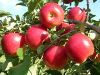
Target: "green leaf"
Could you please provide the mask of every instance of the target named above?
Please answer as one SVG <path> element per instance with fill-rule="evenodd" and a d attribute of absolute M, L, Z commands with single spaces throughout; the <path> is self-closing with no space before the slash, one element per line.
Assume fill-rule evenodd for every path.
<path fill-rule="evenodd" d="M 32 1 L 33 0 L 29 1 L 28 5 L 28 9 L 30 12 L 34 11 L 40 2 L 42 0 L 36 0 Z"/>
<path fill-rule="evenodd" d="M 23 52 L 23 48 L 19 48 L 17 52 L 17 54 L 20 60 L 23 60 L 23 56 L 24 56 Z"/>
<path fill-rule="evenodd" d="M 20 64 L 16 66 L 11 68 L 9 71 L 8 75 L 26 75 L 29 69 L 31 62 L 31 57 L 30 56 L 26 56 L 23 62 Z"/>
<path fill-rule="evenodd" d="M 20 21 L 20 19 L 19 15 L 16 15 L 16 20 Z"/>
<path fill-rule="evenodd" d="M 45 49 L 45 45 L 40 45 L 37 49 L 37 53 L 40 54 L 42 54 L 43 53 Z"/>
<path fill-rule="evenodd" d="M 2 10 L 0 10 L 0 17 L 11 15 L 9 12 L 6 12 Z"/>
<path fill-rule="evenodd" d="M 57 34 L 53 34 L 51 37 L 52 42 L 53 41 L 58 38 Z"/>
<path fill-rule="evenodd" d="M 92 22 L 92 19 L 97 15 L 94 15 L 90 13 L 89 16 L 89 17 L 88 21 L 91 22 Z"/>
<path fill-rule="evenodd" d="M 57 31 L 58 36 L 59 35 L 63 33 L 64 33 L 65 29 L 60 29 L 62 30 Z"/>
<path fill-rule="evenodd" d="M 78 0 L 74 0 L 75 2 L 75 6 L 78 6 L 79 2 Z"/>
<path fill-rule="evenodd" d="M 92 75 L 100 75 L 100 62 L 99 64 L 93 65 L 92 66 L 91 70 L 90 68 L 91 74 Z"/>
<path fill-rule="evenodd" d="M 98 0 L 93 0 L 93 2 L 96 2 Z"/>
<path fill-rule="evenodd" d="M 3 24 L 5 27 L 8 23 L 7 24 L 7 19 L 5 18 L 3 22 Z"/>
<path fill-rule="evenodd" d="M 47 70 L 46 73 L 47 71 L 48 75 L 62 75 L 61 72 L 60 72 L 56 70 Z"/>
<path fill-rule="evenodd" d="M 18 5 L 25 6 L 27 5 L 22 2 L 19 3 L 15 4 Z"/>
<path fill-rule="evenodd" d="M 58 3 L 62 1 L 63 0 L 53 0 Z"/>
<path fill-rule="evenodd" d="M 9 62 L 7 61 L 5 61 L 2 65 L 2 72 L 3 70 L 4 72 L 7 67 Z"/>

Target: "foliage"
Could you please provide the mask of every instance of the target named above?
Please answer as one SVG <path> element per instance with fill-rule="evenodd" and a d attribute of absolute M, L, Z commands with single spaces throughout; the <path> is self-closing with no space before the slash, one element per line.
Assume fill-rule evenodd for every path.
<path fill-rule="evenodd" d="M 72 32 L 69 34 L 62 36 L 59 35 L 65 31 L 63 29 L 58 32 L 53 29 L 49 29 L 48 31 L 50 32 L 51 36 L 51 42 L 45 42 L 37 48 L 37 52 L 33 52 L 26 44 L 25 49 L 26 49 L 25 54 L 23 53 L 22 49 L 19 49 L 17 53 L 18 56 L 16 57 L 12 57 L 5 54 L 4 53 L 2 50 L 1 45 L 0 46 L 0 75 L 3 73 L 6 75 L 91 75 L 100 75 L 100 63 L 95 62 L 92 60 L 88 59 L 85 63 L 81 64 L 78 64 L 72 61 L 69 61 L 67 65 L 66 65 L 64 69 L 60 70 L 54 70 L 47 68 L 43 62 L 42 57 L 43 52 L 45 51 L 45 47 L 52 44 L 56 44 L 59 42 L 57 41 L 59 38 L 63 38 L 64 39 L 61 41 L 65 41 L 65 39 L 64 38 L 69 37 L 73 34 L 73 32 Z M 18 15 L 16 15 L 16 18 L 13 18 L 11 14 L 8 12 L 0 11 L 0 17 L 2 17 L 6 16 L 4 20 L 1 21 L 0 26 L 0 40 L 1 40 L 3 35 L 8 32 L 16 32 L 25 33 L 30 26 L 34 24 L 38 24 L 40 23 L 39 18 L 39 11 L 42 6 L 46 3 L 54 0 L 19 0 L 19 3 L 15 4 L 18 5 L 24 6 L 28 8 L 27 13 L 26 11 L 23 15 L 23 17 L 21 17 Z M 100 26 L 100 20 L 98 21 L 94 20 L 93 17 L 97 16 L 93 14 L 89 10 L 89 17 L 88 22 L 93 24 L 97 26 Z M 99 36 L 99 38 L 97 38 L 94 40 L 93 40 L 95 47 L 96 50 L 99 54 L 100 50 L 100 34 L 98 34 Z M 69 7 L 65 5 L 61 5 L 65 11 L 68 11 L 70 7 L 68 8 Z M 85 31 L 87 35 L 91 30 L 90 28 L 86 27 Z M 75 0 L 74 1 L 76 6 L 77 5 L 80 3 Z M 60 3 L 62 1 L 60 0 L 56 0 L 56 2 Z M 96 2 L 98 0 L 93 0 L 93 2 Z M 80 28 L 79 25 L 78 28 Z M 76 31 L 74 31 L 75 34 Z M 59 43 L 62 44 L 64 43 Z"/>

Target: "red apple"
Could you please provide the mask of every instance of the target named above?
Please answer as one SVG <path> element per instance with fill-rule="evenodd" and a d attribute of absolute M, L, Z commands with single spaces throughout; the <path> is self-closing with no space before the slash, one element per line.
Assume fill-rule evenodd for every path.
<path fill-rule="evenodd" d="M 94 53 L 94 46 L 90 38 L 88 37 L 84 34 L 80 33 L 75 33 L 77 34 L 72 35 L 69 39 L 66 45 L 66 51 L 73 60 L 78 63 L 82 63 L 86 61 L 88 57 Z"/>
<path fill-rule="evenodd" d="M 44 41 L 48 40 L 49 36 L 49 34 L 46 30 L 45 28 L 40 25 L 34 25 L 28 29 L 26 33 L 26 39 L 27 43 L 30 47 L 34 49 L 35 48 L 39 47 Z"/>
<path fill-rule="evenodd" d="M 60 25 L 64 19 L 64 11 L 61 6 L 56 3 L 52 2 L 50 3 L 46 3 L 40 10 L 40 20 L 43 25 L 48 28 L 52 28 L 52 27 Z"/>
<path fill-rule="evenodd" d="M 50 68 L 53 69 L 60 69 L 65 68 L 63 67 L 67 64 L 67 60 L 68 60 L 66 55 L 65 52 L 65 47 L 63 46 L 58 46 L 52 45 L 54 46 L 50 46 L 49 49 L 48 47 L 44 53 L 43 58 L 44 63 Z"/>
<path fill-rule="evenodd" d="M 2 38 L 1 42 L 3 51 L 7 54 L 12 56 L 16 56 L 17 52 L 17 51 L 19 48 L 23 48 L 25 43 L 25 39 L 23 34 L 10 32 L 10 33 L 5 34 Z"/>
<path fill-rule="evenodd" d="M 65 34 L 71 31 L 75 28 L 75 24 L 72 23 L 72 24 L 67 23 L 63 22 L 62 23 L 62 24 L 58 26 L 57 27 L 57 31 L 62 30 L 60 29 L 65 29 L 64 33 L 62 34 Z"/>
<path fill-rule="evenodd" d="M 85 10 L 83 10 L 80 8 L 76 6 L 76 7 L 71 8 L 68 13 L 67 16 L 68 19 L 76 20 L 79 21 L 84 22 L 86 18 L 86 14 Z"/>

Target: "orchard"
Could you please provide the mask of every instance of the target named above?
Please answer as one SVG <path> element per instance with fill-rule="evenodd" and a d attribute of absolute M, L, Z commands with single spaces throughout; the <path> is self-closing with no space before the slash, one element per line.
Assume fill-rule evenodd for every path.
<path fill-rule="evenodd" d="M 1 20 L 0 21 L 0 75 L 100 75 L 100 18 L 99 21 L 98 21 L 93 18 L 97 15 L 91 12 L 90 3 L 89 5 L 89 0 L 85 0 L 87 5 L 85 5 L 85 8 L 80 8 L 79 4 L 84 1 L 84 0 L 19 0 L 19 3 L 15 4 L 18 5 L 23 6 L 28 8 L 27 12 L 25 12 L 21 18 L 18 14 L 15 18 L 8 12 L 0 11 L 0 18 L 5 18 Z M 92 0 L 94 4 L 98 0 Z M 74 4 L 74 6 L 71 5 Z"/>

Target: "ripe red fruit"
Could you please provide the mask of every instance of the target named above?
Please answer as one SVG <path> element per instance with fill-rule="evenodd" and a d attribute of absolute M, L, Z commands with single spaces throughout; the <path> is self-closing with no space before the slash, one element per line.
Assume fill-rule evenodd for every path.
<path fill-rule="evenodd" d="M 67 15 L 67 18 L 70 19 L 79 21 L 84 22 L 86 18 L 86 14 L 85 10 L 80 9 L 82 8 L 76 7 L 72 7 L 74 8 L 71 8 Z"/>
<path fill-rule="evenodd" d="M 60 29 L 65 29 L 64 33 L 62 34 L 65 34 L 71 31 L 75 28 L 75 24 L 71 24 L 63 22 L 62 23 L 62 24 L 58 26 L 57 27 L 57 31 L 62 30 Z"/>
<path fill-rule="evenodd" d="M 51 46 L 47 49 L 46 50 L 44 53 L 43 58 L 44 63 L 50 68 L 53 69 L 60 69 L 65 68 L 63 67 L 67 64 L 67 60 L 68 60 L 66 55 L 65 52 L 65 47 L 63 46 L 58 46 L 52 45 L 54 46 Z"/>
<path fill-rule="evenodd" d="M 2 38 L 1 42 L 3 51 L 7 54 L 12 56 L 16 56 L 17 52 L 17 51 L 19 48 L 23 48 L 25 43 L 25 38 L 23 34 L 10 32 L 10 33 L 5 34 Z"/>
<path fill-rule="evenodd" d="M 52 28 L 52 27 L 60 25 L 64 19 L 64 10 L 61 8 L 63 7 L 61 7 L 56 3 L 50 2 L 52 3 L 46 3 L 40 10 L 40 20 L 43 25 L 48 28 Z"/>
<path fill-rule="evenodd" d="M 69 38 L 69 40 L 66 45 L 66 50 L 69 55 L 74 61 L 78 63 L 82 63 L 86 61 L 88 57 L 94 53 L 94 47 L 92 42 L 90 38 L 85 35 L 81 33 L 77 33 L 73 35 Z"/>
<path fill-rule="evenodd" d="M 45 29 L 45 28 L 40 25 L 34 25 L 28 29 L 26 33 L 26 40 L 28 45 L 32 48 L 33 48 L 33 49 L 38 47 L 45 41 L 49 38 L 49 34 Z"/>

